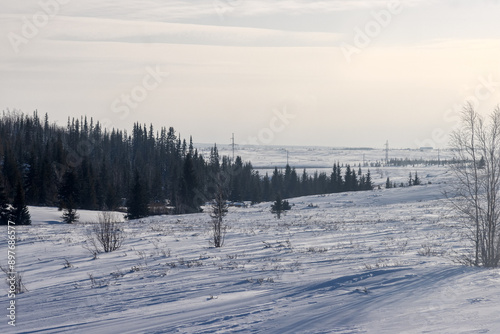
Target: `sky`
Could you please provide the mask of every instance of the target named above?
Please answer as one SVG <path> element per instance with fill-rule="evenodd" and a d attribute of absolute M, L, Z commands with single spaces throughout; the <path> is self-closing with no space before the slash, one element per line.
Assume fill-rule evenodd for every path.
<path fill-rule="evenodd" d="M 38 0 L 0 1 L 0 106 L 3 110 L 48 113 L 50 120 L 65 126 L 68 117 L 88 116 L 110 128 L 131 129 L 135 122 L 153 125 L 155 129 L 172 126 L 184 139 L 191 135 L 196 143 L 230 144 L 233 132 L 236 144 L 329 146 L 336 147 L 383 147 L 387 140 L 393 148 L 417 148 L 423 146 L 446 148 L 450 132 L 457 126 L 460 109 L 468 100 L 485 116 L 500 102 L 500 2 L 495 0 L 411 0 L 407 1 L 349 0 L 316 1 L 300 0 L 263 1 L 235 0 L 110 1 Z"/>

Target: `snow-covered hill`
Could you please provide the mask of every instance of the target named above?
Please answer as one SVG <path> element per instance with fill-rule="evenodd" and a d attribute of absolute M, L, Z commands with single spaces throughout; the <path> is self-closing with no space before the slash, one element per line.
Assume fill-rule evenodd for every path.
<path fill-rule="evenodd" d="M 82 223 L 74 225 L 57 224 L 57 209 L 30 207 L 34 222 L 32 226 L 18 227 L 17 266 L 29 291 L 17 296 L 17 326 L 11 329 L 5 316 L 0 326 L 1 333 L 354 333 L 496 333 L 500 327 L 500 271 L 466 267 L 453 262 L 463 247 L 459 225 L 441 195 L 442 184 L 421 186 L 298 198 L 291 200 L 292 210 L 279 221 L 269 212 L 270 202 L 247 208 L 231 208 L 226 220 L 230 228 L 223 249 L 210 248 L 209 214 L 155 217 L 123 223 L 127 238 L 121 249 L 112 253 L 100 254 L 96 260 L 83 246 L 91 225 L 82 222 L 95 220 L 95 212 L 80 212 Z M 0 254 L 5 254 L 0 263 L 6 265 L 6 241 L 1 243 Z M 0 300 L 5 315 L 8 302 L 4 292 Z"/>

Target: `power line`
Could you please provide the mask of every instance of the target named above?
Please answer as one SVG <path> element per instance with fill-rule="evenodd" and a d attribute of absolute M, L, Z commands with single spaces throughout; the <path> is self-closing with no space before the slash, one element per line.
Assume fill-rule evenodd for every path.
<path fill-rule="evenodd" d="M 385 146 L 386 155 L 385 159 L 386 161 L 386 165 L 389 165 L 389 143 L 387 139 Z"/>

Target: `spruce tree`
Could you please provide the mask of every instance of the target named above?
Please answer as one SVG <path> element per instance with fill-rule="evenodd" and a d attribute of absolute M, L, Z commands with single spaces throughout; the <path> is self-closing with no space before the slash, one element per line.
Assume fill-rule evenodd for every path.
<path fill-rule="evenodd" d="M 291 209 L 289 202 L 286 200 L 282 200 L 282 196 L 278 193 L 276 196 L 276 200 L 271 207 L 271 212 L 277 215 L 277 219 L 281 219 L 281 214 Z"/>
<path fill-rule="evenodd" d="M 176 204 L 177 213 L 183 214 L 186 213 L 194 213 L 201 212 L 201 203 L 196 193 L 198 186 L 198 179 L 194 167 L 191 155 L 187 153 L 184 163 L 181 182 L 180 191 L 180 195 Z"/>
<path fill-rule="evenodd" d="M 63 222 L 68 223 L 73 223 L 77 221 L 79 217 L 77 213 L 77 205 L 79 198 L 78 186 L 77 181 L 77 176 L 73 170 L 69 170 L 64 173 L 63 180 L 59 188 L 59 210 L 65 209 L 62 216 Z"/>
<path fill-rule="evenodd" d="M 138 170 L 136 170 L 134 176 L 134 180 L 133 185 L 130 191 L 129 197 L 127 203 L 127 219 L 137 219 L 147 217 L 149 214 L 149 210 L 148 206 L 149 202 L 145 187 L 142 181 Z"/>
<path fill-rule="evenodd" d="M 344 191 L 350 191 L 354 190 L 353 177 L 352 178 L 353 173 L 352 173 L 350 165 L 347 165 L 345 174 L 344 179 L 345 180 L 344 187 Z"/>
<path fill-rule="evenodd" d="M 216 191 L 214 195 L 214 200 L 211 209 L 210 215 L 212 219 L 212 232 L 214 247 L 218 248 L 223 246 L 226 231 L 226 227 L 223 223 L 223 218 L 227 215 L 228 211 L 228 205 L 224 194 L 223 187 L 219 184 Z"/>
<path fill-rule="evenodd" d="M 10 206 L 8 202 L 3 183 L 3 179 L 0 175 L 0 225 L 8 225 L 8 222 L 11 218 L 11 213 Z"/>
<path fill-rule="evenodd" d="M 285 172 L 283 180 L 283 193 L 285 198 L 287 198 L 291 196 L 291 190 L 290 192 L 292 179 L 291 173 L 292 175 L 292 170 L 288 163 L 285 168 Z"/>
<path fill-rule="evenodd" d="M 481 156 L 481 158 L 478 164 L 478 169 L 484 169 L 485 167 L 485 161 L 484 156 Z"/>
<path fill-rule="evenodd" d="M 371 177 L 371 173 L 369 169 L 366 175 L 365 182 L 365 186 L 363 190 L 373 190 L 373 182 Z"/>
<path fill-rule="evenodd" d="M 335 180 L 336 186 L 339 192 L 343 189 L 344 185 L 344 182 L 342 178 L 342 172 L 341 167 L 338 161 L 337 164 L 337 179 Z"/>
<path fill-rule="evenodd" d="M 419 177 L 418 176 L 417 172 L 415 172 L 415 176 L 413 180 L 413 185 L 421 185 L 421 181 Z"/>
<path fill-rule="evenodd" d="M 16 195 L 13 204 L 12 220 L 14 221 L 16 225 L 31 225 L 31 217 L 28 209 L 25 203 L 25 194 L 20 182 L 16 186 Z"/>
<path fill-rule="evenodd" d="M 231 192 L 229 200 L 234 201 L 238 201 L 236 202 L 242 201 L 243 191 L 244 191 L 242 181 L 243 162 L 240 156 L 237 156 L 231 170 Z"/>
<path fill-rule="evenodd" d="M 271 182 L 268 174 L 267 172 L 262 181 L 262 194 L 263 192 L 262 199 L 267 202 L 271 200 Z"/>
<path fill-rule="evenodd" d="M 331 186 L 330 187 L 330 191 L 333 193 L 339 192 L 340 190 L 338 186 L 337 179 L 338 179 L 337 175 L 338 175 L 337 165 L 335 163 L 333 166 L 333 170 L 331 174 L 330 182 Z"/>
<path fill-rule="evenodd" d="M 301 194 L 305 196 L 310 195 L 311 191 L 310 192 L 309 180 L 308 173 L 307 175 L 306 169 L 304 169 L 301 178 Z"/>
<path fill-rule="evenodd" d="M 276 193 L 282 193 L 283 189 L 283 174 L 279 171 L 277 167 L 275 167 L 271 180 L 271 183 L 272 191 Z"/>

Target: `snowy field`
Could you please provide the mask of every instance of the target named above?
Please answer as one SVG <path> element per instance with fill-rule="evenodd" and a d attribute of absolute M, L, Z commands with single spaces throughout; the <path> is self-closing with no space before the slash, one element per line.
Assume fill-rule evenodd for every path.
<path fill-rule="evenodd" d="M 229 228 L 224 247 L 217 249 L 209 246 L 210 234 L 208 214 L 154 217 L 123 223 L 127 238 L 119 251 L 99 255 L 96 260 L 83 246 L 97 213 L 80 211 L 81 223 L 73 225 L 59 224 L 61 213 L 53 208 L 30 207 L 34 225 L 17 228 L 17 270 L 23 274 L 23 281 L 29 291 L 17 296 L 16 328 L 8 326 L 6 284 L 0 299 L 3 313 L 0 333 L 346 333 L 498 333 L 500 329 L 500 270 L 487 270 L 462 266 L 455 261 L 464 246 L 462 231 L 456 217 L 448 208 L 442 192 L 452 178 L 444 166 L 412 166 L 371 169 L 377 184 L 382 184 L 387 176 L 405 182 L 409 172 L 417 170 L 425 185 L 401 188 L 305 197 L 290 200 L 293 209 L 278 221 L 270 212 L 270 202 L 246 208 L 231 208 L 226 218 Z M 318 161 L 309 166 L 326 168 L 335 160 L 351 164 L 362 159 L 383 159 L 385 151 L 348 151 L 343 158 L 327 155 L 327 148 L 319 148 Z M 254 165 L 265 167 L 280 161 L 276 152 L 270 150 L 260 161 L 253 157 Z M 5 268 L 7 260 L 7 234 L 3 228 L 0 263 Z M 435 155 L 436 151 L 418 152 L 401 150 L 401 158 L 406 153 Z M 310 161 L 303 151 L 301 160 Z"/>
<path fill-rule="evenodd" d="M 386 152 L 384 148 L 350 148 L 299 146 L 276 146 L 254 145 L 235 145 L 235 156 L 241 156 L 243 161 L 252 161 L 254 168 L 266 168 L 273 169 L 275 166 L 285 168 L 287 159 L 287 151 L 290 166 L 294 166 L 298 169 L 307 168 L 331 168 L 335 162 L 354 165 L 362 162 L 373 163 L 385 161 Z M 390 148 L 389 153 L 389 159 L 420 159 L 427 160 L 448 159 L 452 158 L 452 152 L 447 149 L 398 149 Z M 208 159 L 213 144 L 199 144 L 194 146 Z M 216 144 L 220 155 L 232 156 L 232 146 L 227 144 L 223 145 Z"/>

